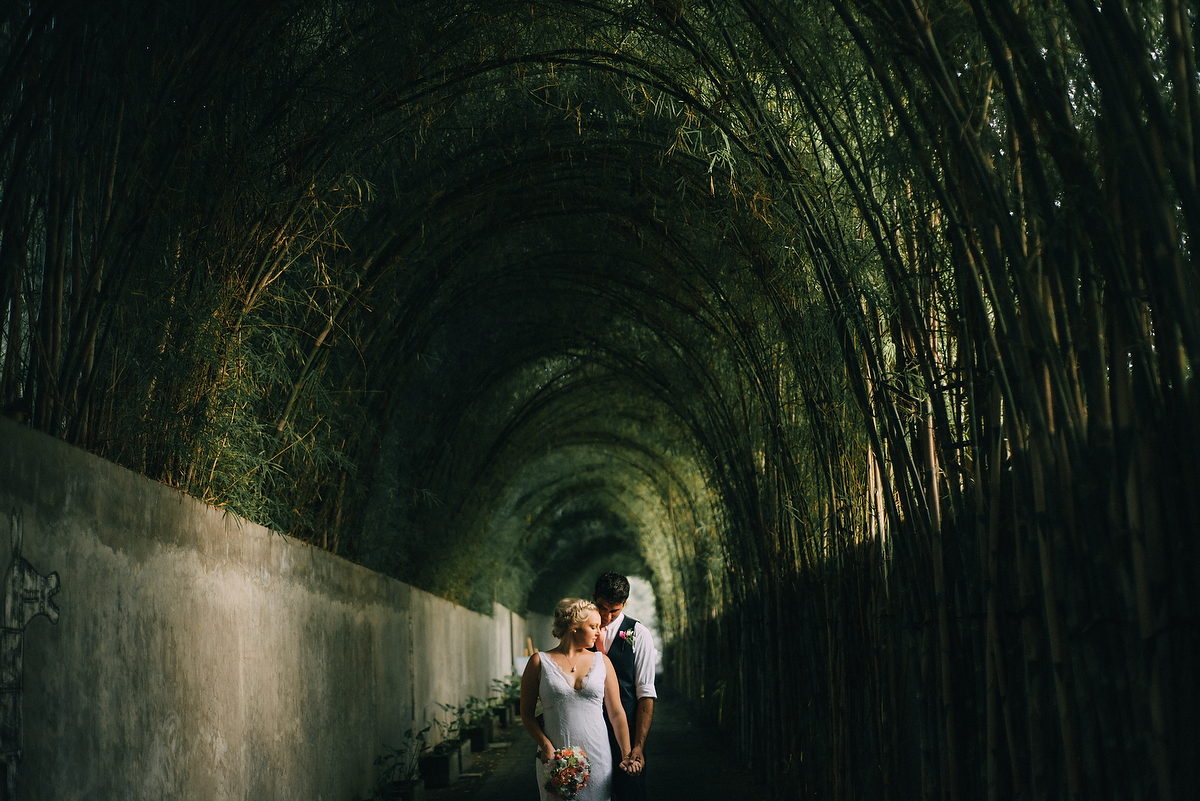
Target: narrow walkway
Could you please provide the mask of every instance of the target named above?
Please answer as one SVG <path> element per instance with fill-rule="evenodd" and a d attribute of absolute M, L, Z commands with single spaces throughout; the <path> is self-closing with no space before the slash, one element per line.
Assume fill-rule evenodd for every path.
<path fill-rule="evenodd" d="M 768 801 L 772 798 L 752 774 L 737 764 L 722 743 L 722 733 L 716 728 L 697 724 L 689 717 L 685 702 L 665 688 L 660 688 L 661 695 L 656 705 L 654 721 L 647 747 L 647 791 L 651 801 Z M 537 780 L 534 765 L 534 745 L 519 722 L 499 731 L 502 739 L 486 752 L 476 754 L 468 774 L 451 787 L 426 792 L 427 801 L 538 801 Z"/>

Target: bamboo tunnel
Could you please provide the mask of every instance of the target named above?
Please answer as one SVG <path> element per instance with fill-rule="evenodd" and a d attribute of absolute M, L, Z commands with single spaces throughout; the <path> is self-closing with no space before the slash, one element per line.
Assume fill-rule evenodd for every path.
<path fill-rule="evenodd" d="M 603 564 L 648 577 L 657 591 L 670 681 L 705 711 L 784 798 L 1186 799 L 1196 782 L 1200 483 L 1200 287 L 1190 238 L 1200 227 L 1200 93 L 1189 5 L 1156 3 L 847 0 L 379 2 L 177 3 L 20 0 L 0 11 L 0 411 L 203 500 L 471 607 L 540 610 Z"/>

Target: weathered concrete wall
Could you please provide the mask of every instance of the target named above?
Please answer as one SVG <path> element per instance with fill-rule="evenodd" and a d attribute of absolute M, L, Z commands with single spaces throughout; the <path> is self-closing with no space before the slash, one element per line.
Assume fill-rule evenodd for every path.
<path fill-rule="evenodd" d="M 553 616 L 530 612 L 527 616 L 527 622 L 528 634 L 534 647 L 539 651 L 552 649 L 558 645 L 559 641 L 552 633 L 553 627 Z M 519 649 L 518 654 L 523 652 Z"/>
<path fill-rule="evenodd" d="M 20 799 L 362 799 L 372 789 L 374 758 L 384 743 L 399 744 L 406 729 L 440 713 L 437 702 L 460 702 L 470 695 L 487 696 L 492 679 L 508 675 L 527 635 L 525 621 L 498 606 L 493 617 L 474 613 L 316 549 L 308 548 L 0 417 L 0 532 L 7 531 L 11 509 L 22 509 L 25 525 L 23 554 L 40 573 L 59 572 L 59 624 L 35 617 L 25 633 L 24 752 L 19 775 Z M 6 566 L 8 538 L 0 533 L 0 553 Z"/>

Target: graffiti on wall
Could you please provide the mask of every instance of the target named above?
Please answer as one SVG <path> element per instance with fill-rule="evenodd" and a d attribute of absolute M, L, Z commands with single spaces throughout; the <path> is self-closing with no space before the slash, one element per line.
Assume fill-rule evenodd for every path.
<path fill-rule="evenodd" d="M 11 560 L 4 576 L 3 625 L 0 629 L 0 764 L 5 774 L 0 785 L 0 792 L 7 801 L 15 801 L 17 766 L 22 752 L 22 721 L 23 635 L 27 624 L 38 615 L 44 615 L 56 624 L 60 613 L 50 599 L 59 589 L 59 578 L 56 572 L 42 577 L 22 556 L 23 523 L 21 511 L 14 508 L 11 518 Z"/>

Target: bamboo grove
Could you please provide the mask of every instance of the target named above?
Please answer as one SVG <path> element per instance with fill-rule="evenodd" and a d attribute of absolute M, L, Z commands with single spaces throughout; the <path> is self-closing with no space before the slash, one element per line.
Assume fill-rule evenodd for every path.
<path fill-rule="evenodd" d="M 1192 365 L 1200 353 L 1200 296 L 1189 240 L 1200 224 L 1197 166 L 1200 98 L 1190 6 L 1179 2 L 831 0 L 665 0 L 112 4 L 9 3 L 0 23 L 0 404 L 5 414 L 237 513 L 475 607 L 553 596 L 545 574 L 571 570 L 573 555 L 545 557 L 564 531 L 598 553 L 615 527 L 658 589 L 672 680 L 735 734 L 740 752 L 786 798 L 1184 798 L 1199 765 L 1196 519 L 1200 516 L 1200 410 Z"/>

